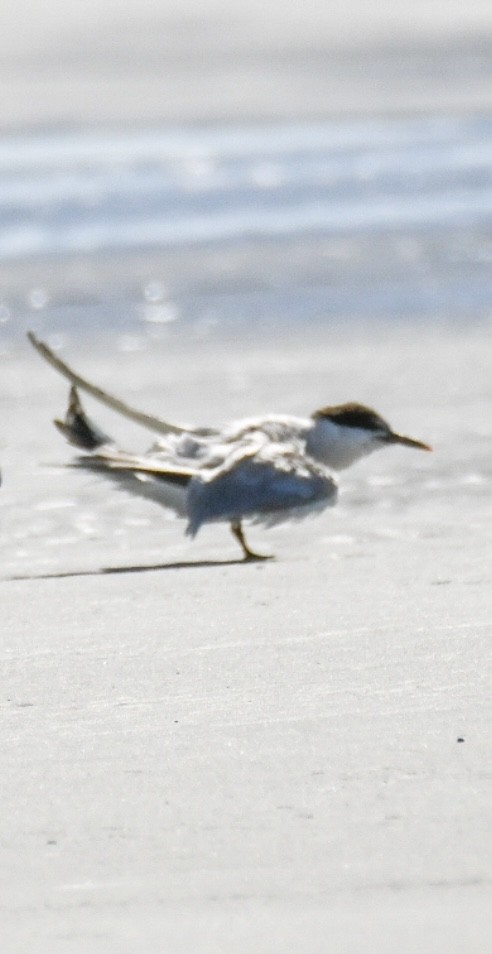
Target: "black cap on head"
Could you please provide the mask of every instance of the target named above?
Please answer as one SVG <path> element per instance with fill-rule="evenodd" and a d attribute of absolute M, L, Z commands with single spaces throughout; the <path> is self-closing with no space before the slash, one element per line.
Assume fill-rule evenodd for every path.
<path fill-rule="evenodd" d="M 321 418 L 326 418 L 341 426 L 346 427 L 362 429 L 375 432 L 390 433 L 391 429 L 385 420 L 376 412 L 371 408 L 355 402 L 334 406 L 329 406 L 316 411 L 313 415 L 314 419 Z"/>

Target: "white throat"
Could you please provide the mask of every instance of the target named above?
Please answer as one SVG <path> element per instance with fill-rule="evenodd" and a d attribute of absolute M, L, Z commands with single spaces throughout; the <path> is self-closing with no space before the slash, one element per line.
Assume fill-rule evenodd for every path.
<path fill-rule="evenodd" d="M 341 470 L 348 467 L 360 459 L 382 446 L 376 435 L 365 429 L 340 425 L 328 418 L 320 417 L 313 420 L 312 425 L 307 434 L 306 443 L 306 450 L 313 457 L 328 466 L 336 470 Z"/>

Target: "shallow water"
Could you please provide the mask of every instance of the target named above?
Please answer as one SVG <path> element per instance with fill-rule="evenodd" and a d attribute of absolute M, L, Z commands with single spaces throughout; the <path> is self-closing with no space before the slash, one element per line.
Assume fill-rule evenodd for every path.
<path fill-rule="evenodd" d="M 24 259 L 32 255 L 63 255 L 69 253 L 231 241 L 249 236 L 282 238 L 286 236 L 418 229 L 466 228 L 490 225 L 492 212 L 492 121 L 487 117 L 467 119 L 434 117 L 409 119 L 380 119 L 288 125 L 156 130 L 127 133 L 58 133 L 5 139 L 0 148 L 2 234 L 0 256 L 3 261 Z"/>
<path fill-rule="evenodd" d="M 482 319 L 490 317 L 492 236 L 492 119 L 488 116 L 471 117 L 432 116 L 282 124 L 150 129 L 116 133 L 60 131 L 5 137 L 0 145 L 0 317 L 4 341 L 33 325 L 45 333 L 108 329 L 156 333 L 156 328 L 174 323 L 192 325 L 205 335 L 212 327 L 220 329 L 359 319 Z"/>

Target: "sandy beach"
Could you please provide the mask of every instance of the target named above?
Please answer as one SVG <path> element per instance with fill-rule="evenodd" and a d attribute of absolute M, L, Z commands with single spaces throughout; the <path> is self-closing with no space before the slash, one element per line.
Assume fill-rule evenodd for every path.
<path fill-rule="evenodd" d="M 425 954 L 485 954 L 490 945 L 490 725 L 492 344 L 486 280 L 491 237 L 473 209 L 449 251 L 441 238 L 454 228 L 443 218 L 434 232 L 366 233 L 260 239 L 144 249 L 5 255 L 0 263 L 2 607 L 3 660 L 0 894 L 0 941 L 8 954 L 123 954 L 248 953 Z M 491 4 L 384 4 L 378 12 L 352 2 L 336 15 L 309 1 L 298 13 L 252 4 L 141 3 L 138 17 L 117 1 L 100 8 L 72 0 L 62 7 L 34 5 L 23 23 L 5 10 L 0 15 L 1 128 L 28 138 L 35 129 L 130 129 L 151 124 L 210 124 L 437 111 L 476 115 L 491 109 Z M 304 415 L 325 404 L 357 399 L 375 407 L 398 429 L 433 444 L 434 454 L 388 449 L 340 475 L 340 504 L 313 521 L 248 533 L 252 544 L 277 558 L 265 564 L 245 564 L 226 526 L 206 527 L 193 543 L 185 538 L 183 524 L 146 500 L 129 497 L 97 478 L 65 467 L 72 454 L 50 422 L 64 411 L 68 387 L 28 346 L 24 334 L 30 326 L 87 376 L 142 408 L 176 421 L 209 424 L 270 410 Z M 152 437 L 87 399 L 88 412 L 125 446 L 143 449 Z M 164 289 L 180 315 L 162 322 Z M 261 158 L 254 170 L 267 181 L 273 167 Z M 384 180 L 395 195 L 393 165 Z M 394 301 L 402 308 L 398 318 L 387 317 Z"/>

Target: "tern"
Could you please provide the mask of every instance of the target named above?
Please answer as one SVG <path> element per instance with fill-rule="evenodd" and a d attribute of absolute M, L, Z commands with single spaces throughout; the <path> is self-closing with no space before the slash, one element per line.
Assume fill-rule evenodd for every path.
<path fill-rule="evenodd" d="M 305 517 L 337 502 L 337 484 L 332 472 L 344 469 L 377 449 L 397 445 L 429 451 L 429 445 L 398 433 L 373 409 L 354 402 L 321 408 L 307 418 L 273 414 L 232 423 L 221 429 L 180 427 L 137 410 L 77 374 L 30 332 L 29 339 L 38 352 L 72 383 L 68 410 L 64 419 L 54 421 L 68 441 L 85 452 L 75 463 L 120 481 L 128 489 L 156 500 L 187 519 L 187 534 L 194 537 L 204 523 L 220 521 L 228 522 L 247 560 L 269 559 L 249 549 L 242 526 L 244 518 L 270 525 L 289 519 Z M 161 435 L 159 441 L 144 454 L 132 454 L 119 449 L 114 441 L 88 418 L 81 404 L 78 387 L 114 410 Z"/>

